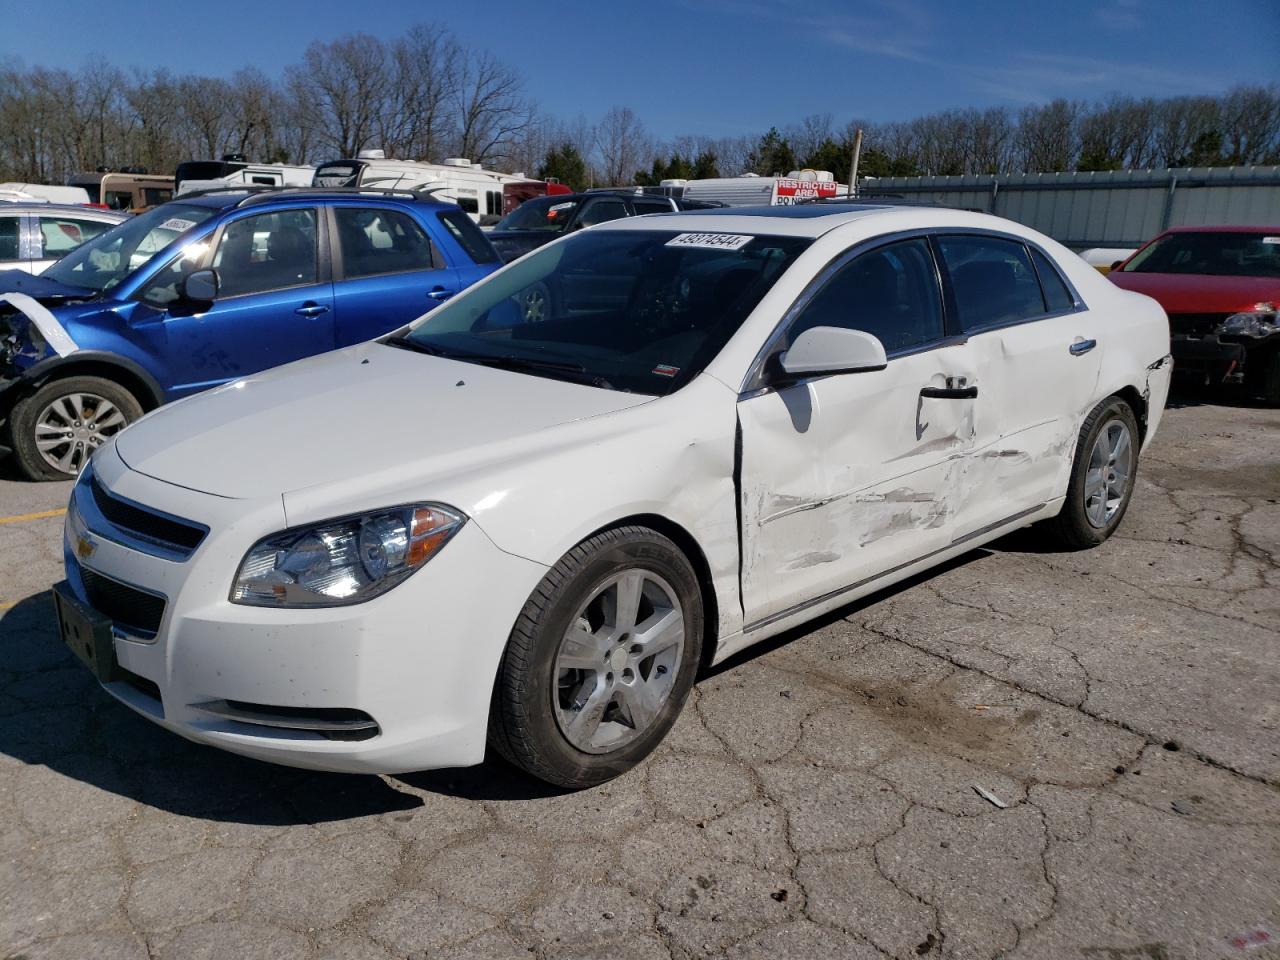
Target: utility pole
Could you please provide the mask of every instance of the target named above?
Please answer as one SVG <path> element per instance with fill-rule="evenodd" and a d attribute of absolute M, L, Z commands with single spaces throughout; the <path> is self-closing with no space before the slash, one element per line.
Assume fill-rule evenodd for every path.
<path fill-rule="evenodd" d="M 847 198 L 851 199 L 855 197 L 857 192 L 856 186 L 858 169 L 863 136 L 863 128 L 857 128 L 855 134 L 851 159 L 851 170 L 847 192 Z"/>

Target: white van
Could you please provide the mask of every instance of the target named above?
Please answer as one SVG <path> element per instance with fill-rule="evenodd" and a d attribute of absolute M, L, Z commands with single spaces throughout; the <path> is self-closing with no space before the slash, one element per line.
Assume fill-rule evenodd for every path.
<path fill-rule="evenodd" d="M 31 183 L 5 182 L 0 184 L 0 200 L 22 202 L 40 201 L 53 203 L 79 205 L 91 203 L 88 192 L 81 186 L 63 186 Z"/>
<path fill-rule="evenodd" d="M 312 185 L 319 187 L 368 187 L 430 191 L 436 198 L 455 202 L 476 222 L 488 222 L 503 215 L 503 186 L 529 179 L 522 173 L 507 174 L 485 169 L 467 159 L 449 158 L 438 164 L 385 158 L 384 150 L 362 150 L 355 159 L 341 159 L 323 164 L 316 169 Z"/>
<path fill-rule="evenodd" d="M 203 190 L 250 185 L 256 186 L 299 187 L 311 186 L 315 170 L 312 166 L 271 163 L 267 164 L 251 163 L 239 154 L 229 154 L 218 160 L 185 162 L 178 165 L 174 177 L 176 195 Z"/>

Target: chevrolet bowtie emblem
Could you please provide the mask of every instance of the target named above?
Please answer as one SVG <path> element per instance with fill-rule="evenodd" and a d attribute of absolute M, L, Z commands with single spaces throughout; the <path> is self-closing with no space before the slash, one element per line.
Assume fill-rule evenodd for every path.
<path fill-rule="evenodd" d="M 87 560 L 92 556 L 96 549 L 96 543 L 88 537 L 82 535 L 77 538 L 76 547 L 76 554 L 80 560 Z"/>

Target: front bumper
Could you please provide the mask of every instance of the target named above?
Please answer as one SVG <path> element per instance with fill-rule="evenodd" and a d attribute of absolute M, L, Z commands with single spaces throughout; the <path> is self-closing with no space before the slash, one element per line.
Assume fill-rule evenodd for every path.
<path fill-rule="evenodd" d="M 1176 337 L 1170 342 L 1176 375 L 1182 378 L 1193 379 L 1203 385 L 1238 384 L 1244 381 L 1246 350 L 1243 344 L 1220 341 L 1216 336 L 1212 334 L 1202 338 Z"/>
<path fill-rule="evenodd" d="M 117 621 L 113 628 L 114 652 L 120 671 L 102 685 L 113 696 L 153 721 L 189 739 L 263 760 L 306 768 L 346 772 L 389 773 L 474 764 L 483 760 L 491 689 L 511 625 L 546 568 L 498 550 L 474 522 L 468 522 L 429 565 L 383 596 L 353 606 L 303 610 L 270 609 L 233 604 L 226 598 L 238 563 L 254 539 L 284 525 L 280 502 L 255 504 L 197 493 L 130 472 L 109 447 L 94 460 L 98 478 L 111 494 L 173 515 L 195 519 L 211 528 L 208 536 L 185 562 L 163 558 L 100 534 L 75 508 L 74 499 L 89 495 L 78 484 L 68 516 L 64 544 L 69 588 L 80 601 L 88 603 L 84 572 L 164 598 L 164 608 L 153 638 Z M 373 720 L 348 737 L 329 726 L 292 720 L 299 716 L 348 718 L 359 715 Z"/>

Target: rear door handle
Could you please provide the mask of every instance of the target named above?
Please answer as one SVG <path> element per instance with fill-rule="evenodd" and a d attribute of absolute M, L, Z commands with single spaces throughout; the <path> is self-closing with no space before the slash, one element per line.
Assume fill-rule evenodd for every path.
<path fill-rule="evenodd" d="M 972 399 L 977 397 L 979 388 L 975 385 L 960 387 L 936 387 L 928 386 L 920 389 L 920 396 L 924 398 L 951 399 Z"/>
<path fill-rule="evenodd" d="M 1097 346 L 1097 339 L 1083 339 L 1073 342 L 1069 347 L 1069 352 L 1074 356 L 1080 356 L 1089 352 Z"/>
<path fill-rule="evenodd" d="M 448 290 L 442 287 L 436 287 L 427 293 L 427 297 L 440 301 L 446 300 L 453 295 L 453 291 Z"/>
<path fill-rule="evenodd" d="M 295 314 L 306 317 L 314 317 L 319 316 L 329 311 L 329 306 L 315 303 L 316 302 L 307 302 L 295 310 Z"/>

